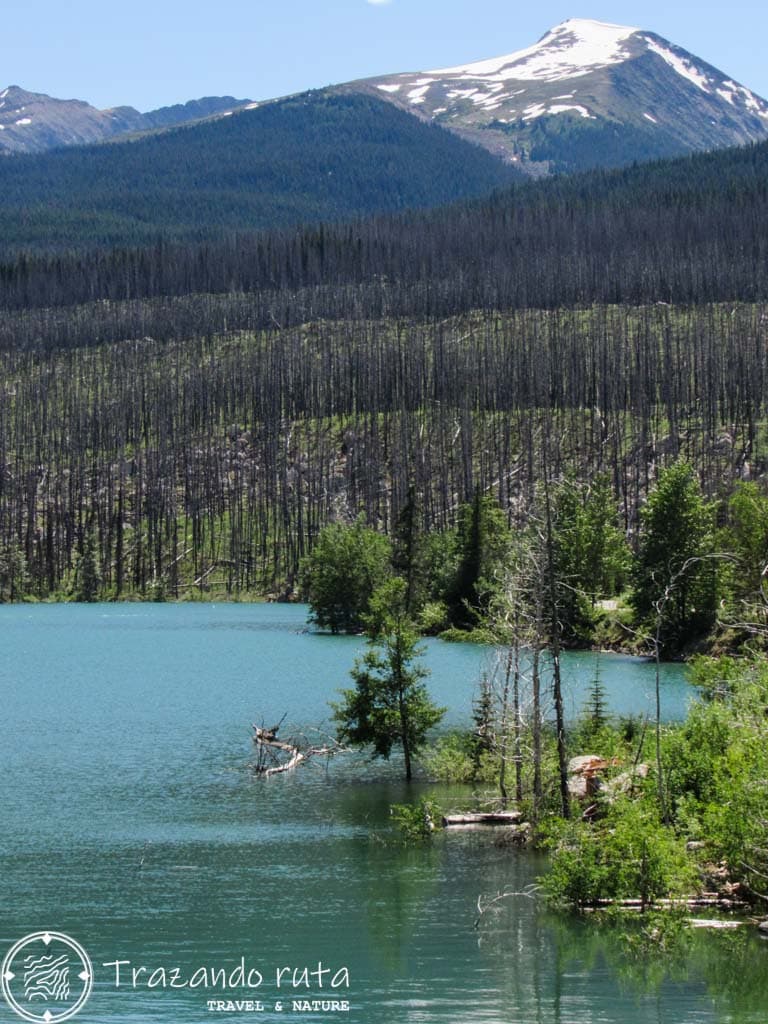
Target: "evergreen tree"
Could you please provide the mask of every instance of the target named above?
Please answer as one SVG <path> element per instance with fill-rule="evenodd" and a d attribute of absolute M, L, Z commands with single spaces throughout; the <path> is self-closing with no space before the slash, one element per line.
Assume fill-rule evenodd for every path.
<path fill-rule="evenodd" d="M 671 652 L 698 636 L 703 635 L 712 624 L 717 602 L 717 572 L 715 562 L 705 557 L 713 552 L 713 509 L 704 497 L 694 470 L 681 460 L 665 469 L 642 510 L 639 547 L 634 568 L 632 602 L 639 619 L 648 622 L 659 616 L 659 602 L 664 600 L 663 619 L 658 625 L 658 636 L 661 647 Z"/>
<path fill-rule="evenodd" d="M 425 743 L 427 732 L 442 719 L 446 709 L 437 707 L 430 698 L 424 681 L 429 671 L 420 661 L 424 648 L 418 645 L 418 636 L 406 608 L 407 583 L 396 577 L 382 585 L 371 598 L 366 624 L 368 649 L 362 658 L 357 660 L 351 672 L 354 688 L 342 690 L 342 701 L 332 706 L 339 741 L 354 746 L 373 746 L 374 755 L 388 760 L 394 747 L 402 747 L 407 781 L 412 778 L 412 758 Z"/>
<path fill-rule="evenodd" d="M 423 603 L 424 597 L 425 573 L 423 539 L 419 526 L 418 515 L 419 511 L 415 490 L 411 485 L 408 492 L 408 497 L 397 518 L 392 539 L 392 563 L 395 574 L 406 581 L 406 609 L 409 614 L 414 614 Z"/>
<path fill-rule="evenodd" d="M 75 601 L 81 602 L 92 603 L 98 600 L 102 579 L 100 572 L 95 533 L 90 527 L 86 532 L 82 546 L 82 550 L 76 566 L 74 587 L 73 594 Z"/>
<path fill-rule="evenodd" d="M 453 626 L 463 629 L 472 628 L 488 609 L 497 584 L 496 578 L 502 569 L 510 548 L 510 532 L 504 513 L 494 499 L 476 489 L 472 503 L 462 506 L 459 511 L 457 540 L 458 556 L 458 567 L 446 597 L 449 619 Z"/>
<path fill-rule="evenodd" d="M 479 770 L 481 761 L 484 755 L 490 754 L 496 746 L 497 721 L 494 690 L 491 678 L 486 672 L 480 678 L 477 694 L 473 700 L 472 709 L 472 718 L 474 723 L 473 738 L 473 758 L 476 771 Z"/>
<path fill-rule="evenodd" d="M 608 724 L 608 706 L 606 689 L 601 677 L 599 660 L 596 660 L 594 676 L 592 680 L 588 699 L 584 710 L 588 727 L 588 736 L 595 736 Z"/>

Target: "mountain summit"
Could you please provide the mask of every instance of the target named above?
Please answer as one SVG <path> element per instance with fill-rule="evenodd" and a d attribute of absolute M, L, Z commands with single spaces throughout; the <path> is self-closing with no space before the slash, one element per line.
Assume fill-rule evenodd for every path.
<path fill-rule="evenodd" d="M 711 65 L 650 31 L 582 19 L 570 19 L 550 30 L 534 46 L 502 56 L 431 71 L 391 75 L 349 83 L 344 89 L 373 91 L 417 115 L 435 121 L 535 173 L 614 164 L 751 142 L 768 137 L 768 103 Z"/>

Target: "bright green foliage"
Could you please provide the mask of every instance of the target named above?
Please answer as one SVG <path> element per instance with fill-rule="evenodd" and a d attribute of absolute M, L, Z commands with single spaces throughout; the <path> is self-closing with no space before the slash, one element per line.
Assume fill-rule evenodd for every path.
<path fill-rule="evenodd" d="M 544 891 L 552 902 L 579 908 L 596 905 L 602 900 L 639 899 L 643 907 L 651 905 L 659 898 L 696 891 L 698 882 L 694 868 L 687 858 L 684 842 L 676 837 L 673 831 L 661 824 L 656 809 L 640 801 L 624 800 L 617 803 L 599 825 L 582 822 L 562 822 L 553 826 L 549 844 L 552 850 L 551 869 L 542 880 Z"/>
<path fill-rule="evenodd" d="M 583 576 L 587 592 L 593 601 L 599 597 L 611 597 L 620 592 L 626 583 L 631 563 L 631 553 L 623 530 L 620 524 L 617 507 L 607 477 L 601 475 L 586 490 L 584 502 L 585 539 Z"/>
<path fill-rule="evenodd" d="M 361 631 L 373 592 L 388 577 L 391 549 L 389 540 L 366 525 L 364 517 L 359 517 L 352 525 L 336 523 L 326 526 L 320 533 L 311 554 L 303 561 L 301 569 L 304 589 L 310 606 L 313 621 L 321 628 L 328 628 L 332 633 Z"/>
<path fill-rule="evenodd" d="M 741 663 L 738 673 L 722 662 L 710 664 L 711 671 L 704 672 L 704 660 L 697 664 L 696 674 L 711 679 L 722 675 L 726 666 L 727 693 L 721 688 L 715 700 L 693 705 L 684 725 L 667 736 L 664 753 L 669 797 L 678 828 L 691 838 L 706 841 L 707 860 L 727 862 L 730 877 L 761 893 L 765 891 L 765 878 L 768 874 L 768 851 L 765 840 L 768 810 L 768 669 L 763 661 Z"/>
<path fill-rule="evenodd" d="M 739 483 L 728 504 L 728 524 L 723 533 L 723 546 L 734 555 L 735 560 L 728 575 L 729 588 L 734 601 L 751 603 L 759 599 L 763 582 L 762 574 L 768 563 L 768 499 L 753 482 Z"/>
<path fill-rule="evenodd" d="M 424 750 L 420 759 L 424 769 L 429 778 L 440 782 L 451 783 L 469 783 L 478 780 L 479 774 L 475 737 L 470 733 L 453 731 L 441 736 Z"/>
<path fill-rule="evenodd" d="M 29 575 L 23 549 L 17 544 L 13 544 L 6 549 L 0 552 L 0 603 L 18 601 L 26 595 L 29 585 Z"/>
<path fill-rule="evenodd" d="M 708 705 L 698 704 L 692 706 L 687 719 L 681 728 L 670 731 L 665 738 L 664 753 L 667 786 L 673 813 L 685 802 L 689 808 L 694 805 L 699 807 L 715 799 L 718 789 L 718 782 L 722 769 L 722 761 L 727 753 L 732 737 L 732 711 L 722 701 Z"/>
<path fill-rule="evenodd" d="M 446 629 L 447 623 L 447 610 L 445 604 L 440 601 L 428 601 L 420 610 L 417 621 L 419 631 L 425 635 L 438 635 Z"/>
<path fill-rule="evenodd" d="M 713 508 L 705 500 L 693 469 L 684 462 L 678 462 L 664 470 L 641 512 L 640 542 L 634 569 L 632 603 L 640 620 L 652 624 L 661 616 L 660 641 L 663 649 L 671 652 L 679 649 L 689 641 L 705 634 L 713 623 L 718 596 L 717 562 L 709 557 L 713 552 Z"/>
<path fill-rule="evenodd" d="M 406 842 L 422 842 L 431 838 L 436 828 L 440 827 L 441 815 L 440 807 L 433 801 L 423 798 L 416 804 L 395 804 L 391 806 L 390 811 L 394 823 Z"/>
<path fill-rule="evenodd" d="M 424 682 L 429 670 L 419 661 L 424 649 L 418 645 L 418 636 L 405 607 L 407 584 L 397 577 L 382 585 L 371 598 L 366 624 L 369 646 L 364 656 L 356 661 L 351 673 L 355 687 L 341 691 L 343 700 L 332 707 L 339 741 L 355 746 L 372 746 L 375 755 L 388 760 L 394 747 L 399 746 L 403 749 L 406 779 L 412 778 L 412 757 L 424 745 L 428 731 L 442 719 L 446 709 L 437 707 L 430 698 Z"/>
<path fill-rule="evenodd" d="M 495 579 L 503 567 L 510 548 L 511 533 L 503 511 L 491 496 L 483 495 L 478 489 L 471 504 L 464 505 L 459 509 L 457 542 L 458 564 L 455 575 L 446 595 L 450 624 L 458 628 L 467 629 L 477 624 L 479 617 L 487 612 L 497 584 Z"/>
<path fill-rule="evenodd" d="M 618 524 L 616 504 L 606 478 L 600 477 L 591 485 L 578 485 L 569 480 L 556 488 L 553 497 L 553 517 L 554 569 L 557 579 L 559 612 L 565 641 L 573 643 L 589 639 L 592 627 L 592 608 L 598 598 L 613 596 L 621 589 L 629 571 L 630 553 L 626 540 Z"/>
<path fill-rule="evenodd" d="M 693 657 L 688 663 L 690 683 L 698 689 L 706 701 L 723 700 L 733 695 L 738 688 L 744 672 L 744 662 L 731 656 L 707 657 L 698 655 Z"/>
<path fill-rule="evenodd" d="M 457 532 L 454 528 L 446 530 L 433 531 L 422 538 L 423 546 L 423 555 L 426 565 L 427 588 L 430 599 L 434 601 L 443 601 L 453 582 L 458 567 Z"/>

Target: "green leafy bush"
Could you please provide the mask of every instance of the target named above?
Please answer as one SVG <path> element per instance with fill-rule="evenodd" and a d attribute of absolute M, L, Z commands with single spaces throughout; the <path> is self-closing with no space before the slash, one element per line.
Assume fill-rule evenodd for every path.
<path fill-rule="evenodd" d="M 390 809 L 391 816 L 403 839 L 409 842 L 425 841 L 429 839 L 437 828 L 441 827 L 442 812 L 437 804 L 433 801 L 423 798 L 416 804 L 393 804 Z"/>
<path fill-rule="evenodd" d="M 622 800 L 613 806 L 606 818 L 595 824 L 580 821 L 557 823 L 551 826 L 547 844 L 552 852 L 550 872 L 540 880 L 547 898 L 553 903 L 568 905 L 577 909 L 597 905 L 602 901 L 638 899 L 644 909 L 660 898 L 694 892 L 699 886 L 696 870 L 686 855 L 684 842 L 660 822 L 655 808 L 638 801 Z"/>

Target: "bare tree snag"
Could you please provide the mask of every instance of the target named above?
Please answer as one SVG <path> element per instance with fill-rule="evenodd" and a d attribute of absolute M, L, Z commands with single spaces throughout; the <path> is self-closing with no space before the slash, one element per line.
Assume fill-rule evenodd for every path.
<path fill-rule="evenodd" d="M 348 752 L 346 748 L 331 738 L 322 738 L 324 742 L 313 743 L 305 735 L 291 736 L 285 741 L 279 740 L 277 736 L 283 719 L 278 724 L 270 728 L 253 724 L 253 741 L 257 750 L 257 760 L 253 767 L 254 773 L 269 776 L 290 771 L 313 758 L 320 756 L 328 759 L 337 754 Z"/>

